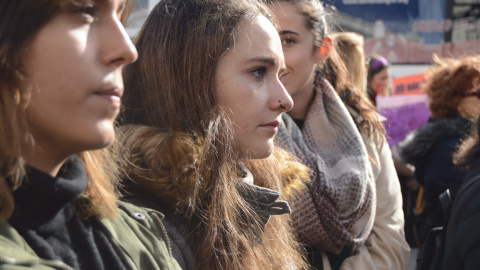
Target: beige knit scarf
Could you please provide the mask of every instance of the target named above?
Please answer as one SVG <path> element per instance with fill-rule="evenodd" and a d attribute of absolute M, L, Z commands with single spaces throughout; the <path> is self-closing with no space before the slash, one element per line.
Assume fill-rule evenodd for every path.
<path fill-rule="evenodd" d="M 314 173 L 308 187 L 295 197 L 291 203 L 292 211 L 292 218 L 299 241 L 313 248 L 338 254 L 344 246 L 363 243 L 369 234 L 373 225 L 376 203 L 374 178 L 366 149 L 358 130 L 346 108 L 330 84 L 320 76 L 316 76 L 315 87 L 316 94 L 312 105 L 309 110 L 302 130 L 300 130 L 291 117 L 284 113 L 277 140 L 280 144 L 300 158 Z"/>

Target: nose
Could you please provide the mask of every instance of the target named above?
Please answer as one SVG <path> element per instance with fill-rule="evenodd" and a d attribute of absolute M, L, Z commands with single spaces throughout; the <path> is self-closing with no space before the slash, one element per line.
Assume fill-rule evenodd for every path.
<path fill-rule="evenodd" d="M 107 30 L 102 34 L 104 42 L 103 51 L 103 62 L 107 65 L 114 65 L 115 67 L 119 67 L 133 62 L 137 59 L 138 55 L 137 51 L 130 39 L 118 17 L 114 14 L 108 23 L 108 27 L 103 28 Z"/>
<path fill-rule="evenodd" d="M 272 110 L 283 112 L 287 112 L 291 110 L 293 107 L 294 102 L 293 101 L 291 97 L 286 90 L 282 83 L 278 80 L 275 84 L 273 88 L 270 104 Z"/>

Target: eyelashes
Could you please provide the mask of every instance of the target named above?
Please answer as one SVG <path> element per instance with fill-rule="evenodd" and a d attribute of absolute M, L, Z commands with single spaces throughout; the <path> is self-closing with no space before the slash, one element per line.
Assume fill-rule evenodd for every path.
<path fill-rule="evenodd" d="M 258 67 L 251 71 L 252 74 L 259 79 L 263 79 L 265 74 L 267 71 L 268 67 L 266 66 L 260 66 L 262 67 Z"/>
<path fill-rule="evenodd" d="M 262 66 L 256 68 L 249 72 L 257 78 L 260 79 L 264 79 L 266 72 L 267 74 L 268 68 L 267 66 Z M 281 80 L 289 73 L 285 70 L 283 70 L 279 72 L 278 76 L 279 80 Z"/>

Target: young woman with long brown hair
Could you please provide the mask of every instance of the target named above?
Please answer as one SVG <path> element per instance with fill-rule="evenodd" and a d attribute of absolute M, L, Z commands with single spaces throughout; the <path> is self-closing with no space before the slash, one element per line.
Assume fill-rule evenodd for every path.
<path fill-rule="evenodd" d="M 170 236 L 174 255 L 184 269 L 300 269 L 306 267 L 298 245 L 294 240 L 290 230 L 288 217 L 289 207 L 285 201 L 277 200 L 280 195 L 287 196 L 291 188 L 300 186 L 300 178 L 308 179 L 308 171 L 299 163 L 293 162 L 285 151 L 275 148 L 273 140 L 277 132 L 281 113 L 291 110 L 293 103 L 280 81 L 284 74 L 284 63 L 280 40 L 267 10 L 255 1 L 245 0 L 166 0 L 160 2 L 151 13 L 136 40 L 139 60 L 125 69 L 124 73 L 127 92 L 124 98 L 124 110 L 120 118 L 121 143 L 125 150 L 121 163 L 125 172 L 125 199 L 166 213 L 165 223 Z"/>
<path fill-rule="evenodd" d="M 308 165 L 316 173 L 307 187 L 292 202 L 292 218 L 298 239 L 310 249 L 310 261 L 314 267 L 322 269 L 405 269 L 408 261 L 409 249 L 404 237 L 402 203 L 400 188 L 393 164 L 390 150 L 384 138 L 384 130 L 372 105 L 365 96 L 348 81 L 346 68 L 338 54 L 332 47 L 334 41 L 328 36 L 327 11 L 319 0 L 271 0 L 269 6 L 278 21 L 288 75 L 282 81 L 295 103 L 295 107 L 282 117 L 285 123 L 280 126 L 278 139 Z"/>
<path fill-rule="evenodd" d="M 17 0 L 0 3 L 0 109 L 0 269 L 161 269 L 179 267 L 168 252 L 165 240 L 153 219 L 157 215 L 123 202 L 118 210 L 115 188 L 116 180 L 113 159 L 105 148 L 114 142 L 114 120 L 119 111 L 123 87 L 121 68 L 137 59 L 137 54 L 120 21 L 126 2 L 118 0 L 93 1 L 73 0 L 43 0 L 33 1 Z M 140 221 L 139 215 L 145 215 Z"/>

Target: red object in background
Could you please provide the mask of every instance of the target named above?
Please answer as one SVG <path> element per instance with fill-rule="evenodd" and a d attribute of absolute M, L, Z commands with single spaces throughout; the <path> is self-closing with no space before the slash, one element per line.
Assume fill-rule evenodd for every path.
<path fill-rule="evenodd" d="M 422 89 L 422 85 L 425 81 L 425 78 L 423 73 L 419 74 L 412 75 L 396 78 L 393 79 L 393 95 L 413 95 L 424 94 L 423 87 Z"/>

